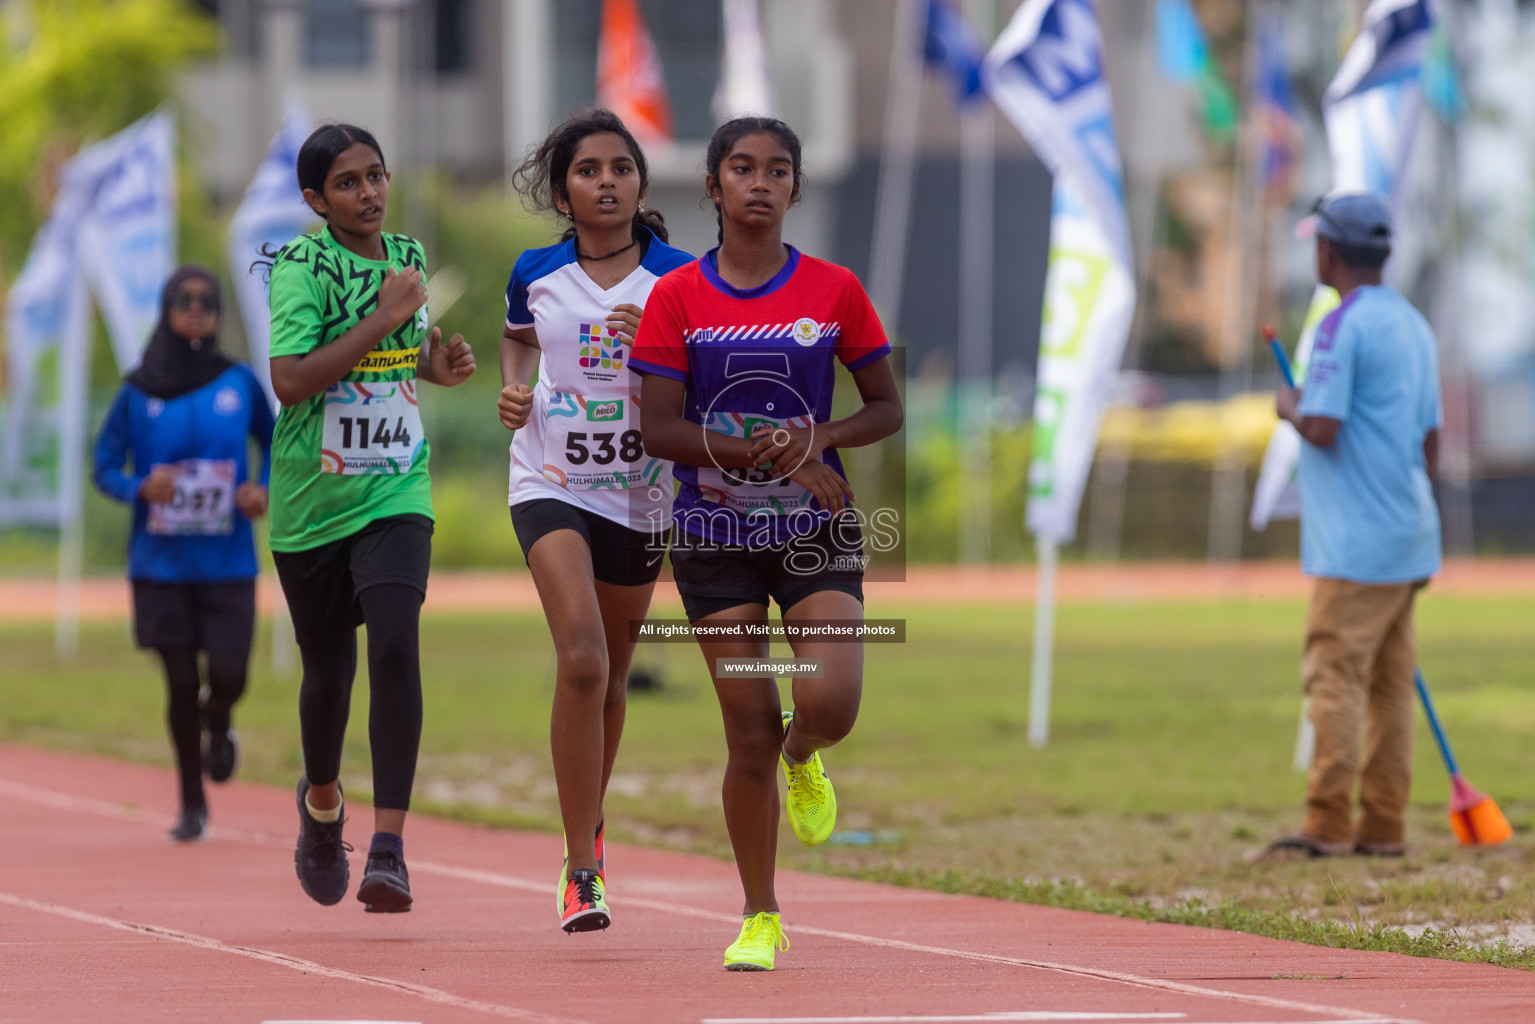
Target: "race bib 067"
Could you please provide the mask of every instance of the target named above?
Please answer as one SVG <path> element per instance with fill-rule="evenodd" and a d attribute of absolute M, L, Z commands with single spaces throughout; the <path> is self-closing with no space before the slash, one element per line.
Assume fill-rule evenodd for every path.
<path fill-rule="evenodd" d="M 408 473 L 422 449 L 424 442 L 414 380 L 389 382 L 338 382 L 327 389 L 324 402 L 321 461 L 322 472 L 348 475 Z"/>
<path fill-rule="evenodd" d="M 236 484 L 236 466 L 234 460 L 189 459 L 172 464 L 177 474 L 174 494 L 169 502 L 149 504 L 147 529 L 150 534 L 172 536 L 190 535 L 201 536 L 228 535 L 233 529 L 234 495 Z"/>
<path fill-rule="evenodd" d="M 570 490 L 628 490 L 657 483 L 666 469 L 663 461 L 645 455 L 637 422 L 635 396 L 607 399 L 554 391 L 544 413 L 544 477 Z"/>
<path fill-rule="evenodd" d="M 724 468 L 714 465 L 698 467 L 697 478 L 701 498 L 705 501 L 733 508 L 744 514 L 783 515 L 800 508 L 814 508 L 812 493 L 786 476 L 776 476 L 770 468 Z M 703 423 L 706 430 L 732 437 L 751 438 L 760 425 L 776 428 L 805 428 L 814 425 L 810 416 L 796 416 L 779 419 L 747 413 L 710 412 Z"/>

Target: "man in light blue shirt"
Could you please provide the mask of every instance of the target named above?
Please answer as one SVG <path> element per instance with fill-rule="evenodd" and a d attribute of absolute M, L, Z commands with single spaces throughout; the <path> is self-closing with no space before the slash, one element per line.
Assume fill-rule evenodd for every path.
<path fill-rule="evenodd" d="M 1409 793 L 1416 652 L 1412 617 L 1415 593 L 1440 567 L 1440 523 L 1432 492 L 1442 415 L 1435 338 L 1423 316 L 1381 278 L 1392 240 L 1391 215 L 1383 199 L 1371 193 L 1335 193 L 1318 202 L 1314 218 L 1318 280 L 1338 291 L 1343 303 L 1319 326 L 1302 390 L 1281 388 L 1276 399 L 1279 416 L 1293 424 L 1304 440 L 1298 471 L 1302 500 L 1302 565 L 1315 582 L 1307 619 L 1303 675 L 1317 741 L 1307 783 L 1308 817 L 1299 834 L 1275 842 L 1270 851 L 1320 856 L 1354 853 L 1398 856 L 1405 852 L 1403 815 Z M 1357 781 L 1360 795 L 1357 821 L 1350 800 Z"/>

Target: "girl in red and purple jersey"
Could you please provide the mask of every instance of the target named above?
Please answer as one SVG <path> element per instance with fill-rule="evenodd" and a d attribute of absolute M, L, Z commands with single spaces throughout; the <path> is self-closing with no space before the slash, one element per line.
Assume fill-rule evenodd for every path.
<path fill-rule="evenodd" d="M 782 218 L 800 195 L 801 144 L 790 128 L 774 118 L 739 118 L 718 128 L 706 153 L 706 189 L 719 214 L 720 246 L 655 283 L 639 330 L 630 366 L 642 374 L 641 431 L 646 453 L 673 462 L 678 491 L 673 508 L 672 566 L 688 618 L 696 626 L 727 627 L 700 641 L 721 704 L 729 753 L 723 789 L 724 812 L 745 894 L 745 922 L 723 963 L 729 970 L 770 970 L 784 940 L 774 885 L 778 809 L 774 762 L 781 764 L 788 783 L 787 809 L 795 833 L 806 846 L 824 842 L 835 825 L 836 800 L 818 751 L 844 739 L 856 720 L 862 685 L 862 643 L 789 638 L 796 659 L 820 661 L 821 675 L 793 678 L 794 711 L 783 713 L 773 677 L 724 675 L 720 660 L 766 658 L 770 644 L 747 627 L 766 625 L 769 600 L 777 601 L 787 626 L 862 620 L 863 539 L 837 449 L 873 444 L 900 430 L 903 414 L 884 331 L 860 284 L 849 270 L 805 255 L 782 241 Z M 831 418 L 837 362 L 849 370 L 864 404 L 849 417 Z"/>

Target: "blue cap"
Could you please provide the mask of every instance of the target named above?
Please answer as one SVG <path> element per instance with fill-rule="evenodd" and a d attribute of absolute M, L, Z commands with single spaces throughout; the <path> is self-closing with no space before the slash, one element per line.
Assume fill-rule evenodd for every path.
<path fill-rule="evenodd" d="M 1391 213 L 1384 199 L 1373 192 L 1334 192 L 1319 199 L 1313 208 L 1312 215 L 1298 224 L 1297 233 L 1303 236 L 1314 234 L 1340 244 L 1366 249 L 1383 251 L 1390 249 L 1394 233 Z"/>

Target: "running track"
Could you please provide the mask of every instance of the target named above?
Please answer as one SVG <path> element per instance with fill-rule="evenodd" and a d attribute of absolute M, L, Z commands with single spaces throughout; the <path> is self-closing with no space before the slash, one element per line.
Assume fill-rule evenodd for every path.
<path fill-rule="evenodd" d="M 292 871 L 292 792 L 238 782 L 212 790 L 213 823 L 207 843 L 177 847 L 162 838 L 173 814 L 173 784 L 168 770 L 0 744 L 0 1022 L 456 1022 L 827 1022 L 1010 1021 L 1203 1024 L 1529 1021 L 1535 1014 L 1535 974 L 1375 953 L 1330 950 L 1224 932 L 1148 923 L 792 873 L 780 877 L 791 947 L 773 974 L 732 974 L 720 969 L 720 953 L 738 929 L 740 896 L 731 864 L 610 843 L 612 930 L 572 937 L 557 930 L 552 894 L 559 839 L 413 817 L 406 836 L 417 909 L 403 916 L 367 916 L 352 896 L 330 909 L 303 897 Z M 353 807 L 352 840 L 366 842 L 369 810 Z M 353 853 L 353 886 L 363 865 Z"/>

